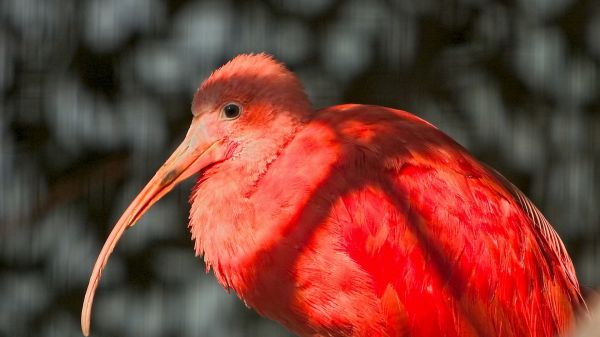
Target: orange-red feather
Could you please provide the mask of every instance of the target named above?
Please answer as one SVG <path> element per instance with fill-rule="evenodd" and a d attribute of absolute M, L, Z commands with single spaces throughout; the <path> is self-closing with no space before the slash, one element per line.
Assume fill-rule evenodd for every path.
<path fill-rule="evenodd" d="M 559 238 L 539 211 L 510 183 L 478 162 L 463 148 L 430 124 L 406 112 L 373 106 L 343 105 L 319 111 L 286 142 L 258 175 L 242 163 L 226 162 L 205 171 L 192 198 L 191 228 L 197 247 L 222 284 L 235 290 L 241 298 L 260 313 L 279 321 L 298 334 L 308 336 L 552 336 L 567 330 L 581 301 L 579 288 L 572 264 Z M 230 181 L 233 172 L 247 172 L 234 183 Z"/>

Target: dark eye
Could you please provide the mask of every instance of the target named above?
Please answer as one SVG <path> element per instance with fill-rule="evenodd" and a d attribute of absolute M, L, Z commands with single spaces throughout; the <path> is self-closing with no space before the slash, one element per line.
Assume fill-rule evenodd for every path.
<path fill-rule="evenodd" d="M 229 119 L 234 119 L 240 116 L 241 112 L 241 106 L 235 103 L 228 103 L 222 108 L 224 118 Z"/>

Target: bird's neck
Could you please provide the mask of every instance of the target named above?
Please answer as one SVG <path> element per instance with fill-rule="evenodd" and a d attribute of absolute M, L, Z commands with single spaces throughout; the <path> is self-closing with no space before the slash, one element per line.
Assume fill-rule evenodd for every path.
<path fill-rule="evenodd" d="M 272 130 L 274 134 L 273 138 L 267 137 L 256 139 L 251 143 L 246 145 L 246 148 L 242 150 L 243 154 L 233 157 L 230 162 L 226 164 L 225 170 L 230 170 L 235 174 L 236 184 L 235 197 L 249 198 L 256 190 L 260 184 L 260 182 L 271 166 L 285 150 L 290 142 L 294 139 L 296 135 L 304 126 L 303 122 L 298 122 L 290 125 L 285 129 Z M 230 175 L 229 182 L 231 185 L 231 177 L 234 175 Z"/>
<path fill-rule="evenodd" d="M 192 204 L 190 215 L 190 228 L 195 244 L 196 255 L 203 255 L 208 268 L 212 268 L 217 277 L 224 287 L 234 286 L 235 273 L 225 269 L 237 268 L 241 269 L 240 264 L 249 263 L 261 243 L 257 242 L 257 234 L 263 232 L 267 225 L 275 227 L 278 221 L 275 216 L 263 214 L 264 204 L 268 202 L 277 209 L 278 201 L 276 197 L 269 200 L 255 197 L 263 178 L 293 140 L 298 132 L 305 126 L 305 122 L 300 120 L 289 120 L 281 127 L 272 130 L 272 134 L 267 137 L 254 139 L 251 143 L 247 143 L 230 159 L 205 171 L 198 181 L 190 200 Z"/>
<path fill-rule="evenodd" d="M 278 142 L 262 155 L 260 161 L 242 155 L 236 160 L 228 161 L 200 180 L 191 199 L 192 204 L 190 222 L 192 236 L 196 241 L 196 254 L 203 254 L 207 267 L 212 268 L 220 283 L 226 288 L 231 287 L 242 297 L 251 301 L 252 294 L 247 295 L 258 288 L 268 288 L 262 266 L 269 266 L 269 271 L 290 267 L 284 257 L 298 253 L 289 250 L 298 250 L 294 245 L 306 239 L 305 226 L 301 222 L 303 218 L 302 211 L 313 198 L 320 198 L 316 194 L 320 185 L 329 175 L 334 163 L 339 157 L 339 148 L 335 146 L 322 146 L 322 144 L 334 144 L 335 134 L 325 126 L 315 131 L 312 123 L 309 130 L 308 126 L 297 125 L 295 131 L 286 137 L 280 137 Z M 285 270 L 279 275 L 288 275 Z"/>

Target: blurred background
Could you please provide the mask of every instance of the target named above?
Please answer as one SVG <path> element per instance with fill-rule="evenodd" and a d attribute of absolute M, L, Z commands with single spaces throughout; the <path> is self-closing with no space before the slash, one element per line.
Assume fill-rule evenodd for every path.
<path fill-rule="evenodd" d="M 211 71 L 239 53 L 269 51 L 300 76 L 316 108 L 347 102 L 383 105 L 407 110 L 429 120 L 463 144 L 480 159 L 498 169 L 530 196 L 554 225 L 569 249 L 582 284 L 597 288 L 600 284 L 600 2 L 567 0 L 344 1 L 328 0 L 197 1 L 125 0 L 1 0 L 0 5 L 0 336 L 80 336 L 79 315 L 91 268 L 105 238 L 124 209 L 182 138 L 191 120 L 190 103 L 197 86 Z M 187 223 L 189 181 L 157 204 L 121 241 L 109 263 L 95 300 L 92 336 L 290 336 L 282 327 L 259 317 L 236 298 L 220 289 L 212 275 L 205 275 L 202 259 L 195 258 Z"/>

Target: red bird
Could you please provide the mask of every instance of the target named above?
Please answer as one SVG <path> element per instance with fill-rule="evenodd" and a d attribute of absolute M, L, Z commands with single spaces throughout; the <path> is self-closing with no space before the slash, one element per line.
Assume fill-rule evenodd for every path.
<path fill-rule="evenodd" d="M 93 270 L 82 311 L 82 331 L 88 336 L 92 302 L 103 267 L 125 229 L 133 225 L 151 206 L 181 181 L 199 172 L 198 182 L 191 196 L 190 227 L 197 255 L 202 255 L 223 288 L 234 290 L 240 298 L 262 315 L 277 321 L 300 336 L 554 336 L 569 330 L 577 310 L 584 305 L 572 262 L 555 230 L 526 196 L 498 173 L 477 161 L 469 152 L 431 124 L 407 112 L 384 107 L 351 104 L 313 110 L 298 79 L 281 64 L 265 54 L 238 56 L 216 71 L 201 85 L 192 102 L 192 123 L 185 139 L 123 214 L 104 245 Z"/>

